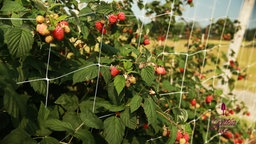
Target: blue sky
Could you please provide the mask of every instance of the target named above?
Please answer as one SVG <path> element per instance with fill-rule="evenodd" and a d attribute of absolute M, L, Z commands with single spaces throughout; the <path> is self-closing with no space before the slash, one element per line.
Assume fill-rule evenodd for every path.
<path fill-rule="evenodd" d="M 184 7 L 183 16 L 186 17 L 193 18 L 197 20 L 200 20 L 200 22 L 199 22 L 201 26 L 206 26 L 210 22 L 206 20 L 210 18 L 211 18 L 213 12 L 213 18 L 225 17 L 227 16 L 233 20 L 238 18 L 241 6 L 242 6 L 243 2 L 243 0 L 193 0 L 195 5 L 192 7 L 188 6 L 188 5 Z M 255 5 L 251 18 L 252 22 L 251 20 L 249 27 L 256 27 L 256 7 Z M 137 7 L 133 7 L 133 11 L 134 10 L 136 14 L 141 15 L 145 12 L 144 11 L 140 11 Z M 195 17 L 194 15 L 195 9 L 196 11 Z M 150 21 L 146 19 L 145 21 L 147 22 Z M 230 5 L 228 9 L 229 2 L 230 4 Z M 154 1 L 152 0 L 147 0 L 150 1 Z M 163 1 L 165 0 L 160 0 Z M 215 9 L 214 7 L 215 4 Z"/>

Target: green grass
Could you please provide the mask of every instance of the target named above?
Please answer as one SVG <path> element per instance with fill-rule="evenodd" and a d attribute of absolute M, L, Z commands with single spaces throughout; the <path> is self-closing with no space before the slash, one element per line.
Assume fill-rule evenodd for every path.
<path fill-rule="evenodd" d="M 237 81 L 235 83 L 235 89 L 246 90 L 256 93 L 256 56 L 254 56 L 256 52 L 256 48 L 254 47 L 253 49 L 253 43 L 251 42 L 243 42 L 243 43 L 238 54 L 237 60 L 240 66 L 240 70 L 246 69 L 247 76 L 246 79 Z M 214 48 L 207 52 L 207 54 L 212 54 L 217 56 L 219 53 L 219 57 L 221 57 L 222 53 L 222 52 L 227 53 L 229 47 L 230 41 L 209 40 L 208 41 L 209 44 L 215 44 L 217 46 Z M 175 52 L 187 52 L 187 47 L 184 45 L 189 41 L 185 40 L 180 40 L 175 42 L 170 40 L 166 42 L 166 46 L 170 46 L 175 48 Z M 214 69 L 216 65 L 214 64 L 209 64 L 204 68 L 204 72 L 205 71 L 209 69 Z M 149 48 L 154 46 L 159 45 L 159 42 L 155 41 L 154 41 L 148 46 Z M 211 77 L 216 73 L 208 73 L 207 77 Z M 227 62 L 221 60 L 221 65 L 222 65 Z M 234 76 L 235 79 L 237 79 L 237 76 Z M 164 45 L 164 42 L 162 42 L 162 45 Z M 217 47 L 219 45 L 221 46 Z"/>

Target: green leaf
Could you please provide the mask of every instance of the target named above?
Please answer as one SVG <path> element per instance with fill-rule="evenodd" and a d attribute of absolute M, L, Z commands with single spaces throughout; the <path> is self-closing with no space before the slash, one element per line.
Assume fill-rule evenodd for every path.
<path fill-rule="evenodd" d="M 223 90 L 219 89 L 215 90 L 214 94 L 217 96 L 221 96 L 223 94 Z"/>
<path fill-rule="evenodd" d="M 122 98 L 118 97 L 118 96 L 117 92 L 114 86 L 114 82 L 112 82 L 108 84 L 107 87 L 108 96 L 110 100 L 110 102 L 114 104 L 115 105 L 119 105 L 120 103 L 120 99 Z"/>
<path fill-rule="evenodd" d="M 73 79 L 73 83 L 76 83 L 85 81 L 90 80 L 98 76 L 98 67 L 95 65 L 87 66 L 89 65 L 82 67 L 85 68 L 81 70 L 75 73 L 74 72 Z"/>
<path fill-rule="evenodd" d="M 156 123 L 156 118 L 157 120 L 156 113 L 156 105 L 152 98 L 145 98 L 144 100 L 144 104 L 143 106 L 145 113 L 147 117 L 148 123 L 148 125 Z"/>
<path fill-rule="evenodd" d="M 52 132 L 47 128 L 45 123 L 49 116 L 50 112 L 51 111 L 47 108 L 45 108 L 44 103 L 43 105 L 42 101 L 39 109 L 37 118 L 38 120 L 39 128 L 36 132 L 37 135 L 42 136 L 46 136 L 50 134 Z"/>
<path fill-rule="evenodd" d="M 137 123 L 137 119 L 135 115 L 132 115 L 129 108 L 126 108 L 125 111 L 123 111 L 120 115 L 120 117 L 125 126 L 130 128 L 132 129 L 136 129 Z"/>
<path fill-rule="evenodd" d="M 79 113 L 75 112 L 65 112 L 65 113 L 62 119 L 63 119 L 64 122 L 67 122 L 71 124 L 73 128 L 77 128 L 82 122 L 82 121 L 79 116 Z"/>
<path fill-rule="evenodd" d="M 132 62 L 128 61 L 126 61 L 122 64 L 124 64 L 124 69 L 125 67 L 126 71 L 132 71 L 132 66 L 133 66 Z"/>
<path fill-rule="evenodd" d="M 103 107 L 108 110 L 112 112 L 115 112 L 124 110 L 125 106 L 124 105 L 120 105 L 120 106 L 110 104 L 108 101 L 97 101 L 96 104 L 98 106 Z"/>
<path fill-rule="evenodd" d="M 119 95 L 125 86 L 125 81 L 126 81 L 123 75 L 117 75 L 114 79 L 114 85 L 116 90 L 118 94 Z"/>
<path fill-rule="evenodd" d="M 103 43 L 102 45 L 102 49 L 101 47 L 102 52 L 103 52 L 110 56 L 115 55 L 119 52 L 119 50 L 109 45 Z"/>
<path fill-rule="evenodd" d="M 152 83 L 153 83 L 155 79 L 155 75 L 154 74 L 155 72 L 153 67 L 152 66 L 148 66 L 144 68 L 141 70 L 141 76 L 143 80 L 148 84 L 146 85 L 152 85 Z"/>
<path fill-rule="evenodd" d="M 11 131 L 11 132 L 0 141 L 1 144 L 36 144 L 37 142 L 31 138 L 29 134 L 25 131 L 25 130 L 18 128 Z"/>
<path fill-rule="evenodd" d="M 171 125 L 169 129 L 171 130 L 170 138 L 168 139 L 167 143 L 170 144 L 174 144 L 176 139 L 177 133 L 178 130 L 176 126 L 172 125 Z"/>
<path fill-rule="evenodd" d="M 17 20 L 13 19 L 12 21 L 11 19 L 12 24 L 16 27 L 18 27 L 22 26 L 22 20 Z M 11 18 L 19 18 L 20 16 L 18 14 L 14 13 L 13 12 Z"/>
<path fill-rule="evenodd" d="M 106 14 L 108 14 L 112 12 L 113 11 L 113 7 L 112 9 L 111 5 L 105 3 L 101 3 L 101 5 L 98 5 L 97 9 L 97 13 Z"/>
<path fill-rule="evenodd" d="M 55 103 L 60 105 L 65 109 L 68 111 L 74 111 L 78 108 L 79 104 L 77 96 L 73 95 L 62 94 L 55 102 Z"/>
<path fill-rule="evenodd" d="M 187 121 L 188 117 L 188 113 L 185 109 L 177 108 L 173 108 L 172 111 L 174 113 L 175 119 L 177 123 L 185 123 Z"/>
<path fill-rule="evenodd" d="M 143 100 L 141 96 L 137 95 L 134 95 L 129 104 L 130 104 L 131 113 L 132 113 L 138 109 L 141 105 L 142 100 Z"/>
<path fill-rule="evenodd" d="M 121 119 L 114 116 L 112 117 L 107 118 L 104 122 L 104 130 L 103 134 L 105 137 L 105 139 L 109 142 L 107 143 L 116 144 L 121 144 L 121 142 L 122 142 L 125 130 L 125 126 L 122 122 Z"/>
<path fill-rule="evenodd" d="M 5 36 L 7 43 L 9 51 L 13 56 L 18 57 L 24 56 L 29 54 L 29 52 L 32 48 L 32 45 L 34 40 L 31 32 L 27 29 L 14 27 L 15 28 L 11 28 L 7 34 Z"/>
<path fill-rule="evenodd" d="M 82 140 L 83 144 L 94 144 L 95 142 L 93 135 L 86 129 L 84 129 L 80 128 L 74 135 L 74 137 L 78 138 L 78 139 Z"/>
<path fill-rule="evenodd" d="M 95 114 L 88 110 L 83 110 L 80 115 L 81 120 L 85 123 L 85 125 L 92 128 L 101 129 L 103 128 L 103 123 Z"/>
<path fill-rule="evenodd" d="M 46 86 L 46 81 L 45 80 L 42 80 L 38 81 L 34 81 L 30 82 L 30 84 L 34 90 L 40 94 L 45 95 L 46 94 L 47 84 Z M 38 77 L 33 77 L 29 78 L 29 80 L 32 80 L 40 78 Z"/>
<path fill-rule="evenodd" d="M 46 121 L 46 123 L 47 127 L 55 131 L 65 131 L 72 132 L 73 130 L 73 128 L 71 124 L 67 122 L 61 121 L 57 119 L 50 119 Z"/>
<path fill-rule="evenodd" d="M 111 75 L 109 67 L 101 67 L 101 69 L 100 70 L 106 84 L 108 84 L 109 83 L 111 79 Z"/>
<path fill-rule="evenodd" d="M 11 86 L 6 86 L 4 90 L 4 108 L 12 117 L 17 118 L 18 118 L 23 115 L 24 116 L 26 112 L 27 100 L 28 102 L 29 96 L 25 95 L 20 95 L 16 93 L 14 89 L 11 88 Z"/>
<path fill-rule="evenodd" d="M 2 7 L 0 11 L 2 12 L 6 12 L 7 15 L 8 13 L 8 15 L 12 13 L 12 12 L 16 12 L 27 11 L 27 9 L 23 7 L 20 3 L 13 1 L 8 0 L 4 0 L 3 6 Z"/>
<path fill-rule="evenodd" d="M 44 137 L 42 141 L 41 140 L 40 144 L 57 144 L 60 142 L 58 140 L 52 137 L 48 136 L 46 137 Z"/>

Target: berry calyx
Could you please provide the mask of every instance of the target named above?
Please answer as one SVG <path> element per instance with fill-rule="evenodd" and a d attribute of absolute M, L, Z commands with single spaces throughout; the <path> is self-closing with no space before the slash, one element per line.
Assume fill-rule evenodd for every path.
<path fill-rule="evenodd" d="M 213 96 L 212 95 L 208 95 L 205 100 L 207 104 L 208 103 L 211 103 L 212 99 L 213 101 Z"/>
<path fill-rule="evenodd" d="M 64 39 L 64 30 L 61 26 L 57 26 L 52 33 L 53 37 L 58 40 L 59 40 L 59 41 Z"/>
<path fill-rule="evenodd" d="M 123 12 L 119 12 L 117 16 L 120 21 L 124 21 L 126 18 L 125 13 Z"/>
<path fill-rule="evenodd" d="M 119 71 L 115 66 L 113 66 L 109 69 L 111 70 L 111 75 L 114 77 L 120 73 L 120 69 Z"/>
<path fill-rule="evenodd" d="M 113 24 L 117 22 L 118 18 L 119 17 L 113 14 L 111 14 L 111 16 L 110 14 L 108 18 L 110 23 Z"/>
<path fill-rule="evenodd" d="M 43 16 L 39 15 L 36 17 L 36 22 L 39 24 L 43 23 L 45 19 Z"/>
<path fill-rule="evenodd" d="M 161 66 L 156 68 L 156 72 L 158 75 L 162 75 L 166 74 L 166 71 L 164 67 Z"/>
<path fill-rule="evenodd" d="M 196 104 L 196 99 L 192 99 L 190 103 L 192 106 L 196 106 L 197 102 Z"/>

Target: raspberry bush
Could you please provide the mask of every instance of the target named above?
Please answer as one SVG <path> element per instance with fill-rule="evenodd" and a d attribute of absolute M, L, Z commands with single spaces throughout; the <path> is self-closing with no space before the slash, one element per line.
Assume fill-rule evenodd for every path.
<path fill-rule="evenodd" d="M 214 55 L 206 55 L 207 62 L 203 64 L 204 53 L 192 54 L 202 49 L 203 42 L 194 36 L 190 44 L 188 54 L 174 55 L 174 47 L 160 45 L 156 41 L 164 41 L 168 39 L 165 34 L 170 20 L 170 27 L 175 27 L 175 16 L 168 14 L 182 15 L 180 7 L 188 4 L 193 6 L 193 1 L 178 1 L 166 0 L 164 4 L 154 1 L 143 6 L 143 1 L 133 2 L 129 0 L 118 2 L 107 3 L 96 0 L 79 0 L 86 3 L 86 7 L 79 9 L 79 3 L 73 0 L 63 3 L 50 1 L 44 2 L 33 0 L 29 2 L 24 0 L 18 1 L 2 0 L 1 5 L 1 16 L 6 20 L 1 20 L 0 31 L 1 40 L 0 47 L 0 73 L 1 109 L 0 114 L 2 126 L 0 128 L 2 143 L 110 143 L 114 144 L 125 143 L 145 143 L 150 141 L 154 143 L 187 144 L 193 142 L 202 142 L 208 140 L 217 133 L 219 129 L 209 130 L 208 124 L 212 117 L 221 117 L 222 112 L 218 112 L 220 102 L 226 102 L 228 109 L 225 114 L 230 117 L 235 113 L 247 113 L 247 107 L 235 101 L 228 102 L 232 94 L 235 78 L 241 79 L 240 73 L 234 70 L 239 64 L 233 61 L 231 65 L 217 66 L 217 73 L 221 74 L 225 68 L 234 71 L 233 76 L 226 81 L 225 75 L 219 78 L 224 83 L 229 83 L 230 89 L 230 95 L 224 95 L 222 91 L 211 85 L 206 86 L 201 83 L 207 73 L 202 70 L 207 64 L 219 62 Z M 240 121 L 237 127 L 231 128 L 221 137 L 221 141 L 227 143 L 239 142 L 248 137 L 246 125 Z M 132 4 L 138 5 L 138 7 L 146 9 L 147 15 L 166 14 L 151 23 L 142 26 L 142 22 L 133 16 Z M 219 138 L 212 138 L 212 143 L 218 142 Z M 238 134 L 234 140 L 232 133 Z M 214 45 L 207 45 L 208 50 Z M 25 20 L 14 20 L 20 18 Z"/>

